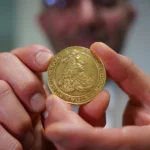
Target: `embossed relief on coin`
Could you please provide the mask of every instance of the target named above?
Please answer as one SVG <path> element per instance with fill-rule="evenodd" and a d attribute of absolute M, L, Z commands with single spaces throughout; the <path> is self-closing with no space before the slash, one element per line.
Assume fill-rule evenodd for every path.
<path fill-rule="evenodd" d="M 56 73 L 56 79 L 58 87 L 59 88 L 64 92 L 73 96 L 79 96 L 83 95 L 89 91 L 90 93 L 91 88 L 95 85 L 97 77 L 97 71 L 96 66 L 90 57 L 83 53 L 78 52 L 75 48 L 74 50 L 66 52 L 66 57 L 64 56 L 60 62 L 58 66 L 57 64 Z M 61 73 L 57 74 L 57 72 L 59 72 Z M 60 72 L 60 70 L 60 69 L 63 71 Z"/>

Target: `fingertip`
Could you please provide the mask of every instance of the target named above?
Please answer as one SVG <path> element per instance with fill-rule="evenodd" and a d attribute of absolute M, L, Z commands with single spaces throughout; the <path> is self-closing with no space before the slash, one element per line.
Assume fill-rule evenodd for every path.
<path fill-rule="evenodd" d="M 35 71 L 38 72 L 46 71 L 50 62 L 50 60 L 54 57 L 52 52 L 47 48 L 41 45 L 33 44 L 22 48 L 18 48 L 12 51 L 11 53 L 18 57 L 20 60 L 30 68 Z"/>
<path fill-rule="evenodd" d="M 84 109 L 93 109 L 93 105 L 95 108 L 95 110 L 101 108 L 99 107 L 104 107 L 105 105 L 105 110 L 108 105 L 110 101 L 110 95 L 108 91 L 104 90 L 102 91 L 90 102 L 82 106 L 86 108 Z"/>
<path fill-rule="evenodd" d="M 52 94 L 46 99 L 46 109 L 43 113 L 43 117 L 44 121 L 43 119 L 44 123 L 43 121 L 45 127 L 51 123 L 53 122 L 54 124 L 54 122 L 66 120 L 68 113 L 69 111 L 70 113 L 71 108 L 72 107 L 63 100 L 56 96 Z"/>
<path fill-rule="evenodd" d="M 82 106 L 81 107 L 79 110 L 79 113 L 81 117 L 89 123 L 94 126 L 104 126 L 106 122 L 106 117 L 105 112 L 109 104 L 110 100 L 110 96 L 109 92 L 104 90 L 105 91 L 102 91 L 89 103 Z"/>
<path fill-rule="evenodd" d="M 39 45 L 33 45 L 29 46 L 29 48 L 33 54 L 33 58 L 31 58 L 33 61 L 33 70 L 38 71 L 46 71 L 51 60 L 54 56 L 52 52 L 47 48 L 43 46 Z M 31 65 L 32 67 L 32 64 Z"/>
<path fill-rule="evenodd" d="M 92 44 L 90 48 L 92 51 L 98 51 L 102 49 L 106 50 L 110 50 L 108 51 L 112 50 L 109 46 L 102 42 L 96 42 Z"/>
<path fill-rule="evenodd" d="M 95 45 L 96 46 L 101 44 L 101 42 L 94 42 L 90 47 L 91 50 L 95 49 Z"/>
<path fill-rule="evenodd" d="M 105 65 L 106 65 L 107 61 L 109 61 L 113 59 L 116 59 L 117 53 L 104 43 L 100 42 L 95 42 L 97 43 L 92 44 L 90 48 L 94 55 L 95 55 L 99 58 L 103 60 Z"/>
<path fill-rule="evenodd" d="M 100 93 L 101 97 L 103 97 L 102 100 L 106 101 L 109 105 L 110 99 L 110 93 L 106 90 L 104 90 Z"/>
<path fill-rule="evenodd" d="M 50 107 L 51 104 L 51 107 L 53 102 L 53 108 L 55 106 L 56 107 L 60 107 L 64 109 L 71 110 L 72 110 L 71 105 L 69 104 L 64 100 L 57 96 L 53 94 L 52 94 L 47 98 L 46 107 Z"/>
<path fill-rule="evenodd" d="M 41 50 L 35 54 L 35 62 L 37 66 L 38 67 L 42 69 L 44 68 L 44 69 L 48 67 L 48 65 L 50 62 L 51 58 L 53 58 L 53 57 L 52 53 L 42 50 Z"/>

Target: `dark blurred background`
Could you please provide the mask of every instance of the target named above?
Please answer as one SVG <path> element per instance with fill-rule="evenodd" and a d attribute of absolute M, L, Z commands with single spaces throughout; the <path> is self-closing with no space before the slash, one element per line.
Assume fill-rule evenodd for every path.
<path fill-rule="evenodd" d="M 15 16 L 16 16 L 15 13 L 16 10 L 15 3 L 16 5 L 15 0 L 1 0 L 0 3 L 0 51 L 8 51 L 13 47 L 14 43 L 13 37 L 15 30 L 14 31 L 15 27 L 15 19 L 16 21 Z"/>

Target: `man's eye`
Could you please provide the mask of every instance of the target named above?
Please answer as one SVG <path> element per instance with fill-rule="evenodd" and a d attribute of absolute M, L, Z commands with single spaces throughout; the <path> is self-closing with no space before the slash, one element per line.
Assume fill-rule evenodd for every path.
<path fill-rule="evenodd" d="M 77 0 L 45 0 L 44 2 L 46 6 L 51 7 L 64 8 L 71 8 L 75 6 L 77 2 Z"/>
<path fill-rule="evenodd" d="M 44 4 L 48 7 L 55 7 L 62 8 L 66 7 L 67 4 L 66 0 L 44 0 Z"/>
<path fill-rule="evenodd" d="M 117 4 L 117 0 L 95 0 L 93 1 L 95 5 L 95 6 L 104 7 L 109 7 L 107 8 L 111 7 L 115 7 Z"/>
<path fill-rule="evenodd" d="M 45 6 L 50 7 L 56 5 L 57 1 L 58 0 L 44 0 L 44 2 Z"/>

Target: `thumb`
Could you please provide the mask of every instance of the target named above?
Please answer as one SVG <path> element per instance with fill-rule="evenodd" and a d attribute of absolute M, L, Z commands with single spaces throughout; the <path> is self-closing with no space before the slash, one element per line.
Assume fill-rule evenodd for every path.
<path fill-rule="evenodd" d="M 81 106 L 79 110 L 79 114 L 84 120 L 92 125 L 92 126 L 97 127 L 95 126 L 99 127 L 97 126 L 102 127 L 104 127 L 106 123 L 106 110 L 109 104 L 110 98 L 110 96 L 108 92 L 107 91 L 103 91 L 101 92 L 90 102 L 86 104 Z"/>
<path fill-rule="evenodd" d="M 113 50 L 109 47 L 103 43 L 94 43 L 91 47 L 92 52 L 97 56 L 97 57 L 102 59 L 106 68 L 107 74 L 111 79 L 115 81 L 122 90 L 131 97 L 133 102 L 145 106 L 145 105 L 149 105 L 150 97 L 150 85 L 148 81 L 150 80 L 150 76 L 145 73 L 140 69 L 128 58 L 122 55 L 118 54 Z"/>
<path fill-rule="evenodd" d="M 50 95 L 47 99 L 46 103 L 46 107 L 47 109 L 44 114 L 44 125 L 45 129 L 44 134 L 47 139 L 51 141 L 55 144 L 60 144 L 58 145 L 65 144 L 69 145 L 68 144 L 68 142 L 66 143 L 67 139 L 73 138 L 73 134 L 78 132 L 78 134 L 81 134 L 81 131 L 86 128 L 88 130 L 93 129 L 93 127 L 85 122 L 79 115 L 72 111 L 71 106 L 71 105 L 67 103 L 63 100 L 56 96 L 52 95 Z M 78 138 L 75 139 L 75 140 L 76 141 Z M 70 142 L 70 146 L 72 146 L 71 144 Z M 74 146 L 76 145 L 75 143 Z"/>
<path fill-rule="evenodd" d="M 76 113 L 72 111 L 71 105 L 65 102 L 65 101 L 54 95 L 51 95 L 47 98 L 46 103 L 46 109 L 47 109 L 44 113 L 44 124 L 45 128 L 46 128 L 55 123 L 63 122 L 67 123 L 71 123 L 78 124 L 80 122 L 85 123 L 83 119 L 79 117 Z"/>

